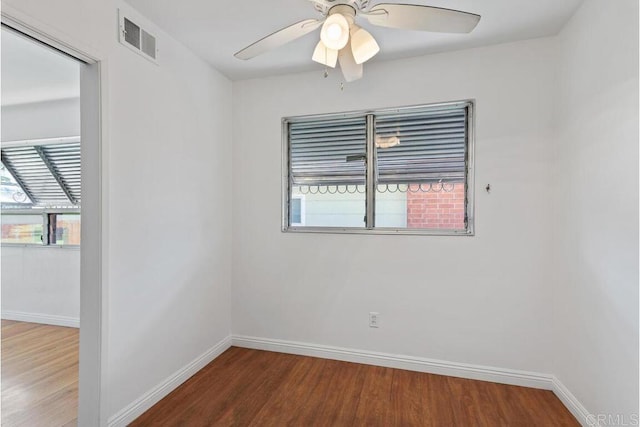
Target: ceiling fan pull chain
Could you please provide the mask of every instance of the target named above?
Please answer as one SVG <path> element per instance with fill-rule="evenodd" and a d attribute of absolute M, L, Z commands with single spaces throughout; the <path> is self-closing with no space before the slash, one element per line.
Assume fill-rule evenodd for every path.
<path fill-rule="evenodd" d="M 325 65 L 324 78 L 327 78 L 329 75 L 328 66 L 326 65 L 328 62 L 327 58 L 328 56 L 328 49 L 325 45 L 325 50 L 324 48 L 325 54 Z"/>

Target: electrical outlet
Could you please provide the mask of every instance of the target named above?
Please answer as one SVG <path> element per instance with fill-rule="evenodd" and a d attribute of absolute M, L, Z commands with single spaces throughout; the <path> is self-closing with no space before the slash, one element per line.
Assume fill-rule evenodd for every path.
<path fill-rule="evenodd" d="M 369 327 L 374 328 L 378 328 L 379 326 L 379 317 L 381 315 L 377 312 L 370 312 L 369 315 Z"/>

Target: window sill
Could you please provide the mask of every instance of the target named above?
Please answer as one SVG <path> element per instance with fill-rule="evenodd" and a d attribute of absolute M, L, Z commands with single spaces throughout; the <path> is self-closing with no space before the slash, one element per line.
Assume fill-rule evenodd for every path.
<path fill-rule="evenodd" d="M 26 248 L 41 249 L 53 249 L 74 250 L 80 250 L 81 245 L 44 245 L 38 244 L 16 243 L 1 243 L 0 248 L 8 247 L 17 248 L 22 247 Z"/>
<path fill-rule="evenodd" d="M 435 230 L 403 229 L 385 228 L 367 229 L 363 228 L 335 227 L 301 227 L 294 226 L 282 229 L 282 233 L 303 233 L 326 234 L 353 234 L 376 235 L 408 235 L 431 236 L 475 236 L 474 230 Z"/>

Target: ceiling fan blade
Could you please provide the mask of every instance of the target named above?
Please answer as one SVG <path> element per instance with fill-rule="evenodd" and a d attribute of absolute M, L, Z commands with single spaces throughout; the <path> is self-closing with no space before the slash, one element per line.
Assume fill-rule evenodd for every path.
<path fill-rule="evenodd" d="M 235 58 L 247 60 L 288 43 L 309 33 L 321 26 L 324 21 L 322 20 L 309 19 L 298 22 L 292 25 L 279 30 L 265 37 L 234 54 Z"/>
<path fill-rule="evenodd" d="M 450 33 L 469 33 L 474 29 L 480 20 L 481 16 L 475 14 L 449 9 L 427 6 L 407 4 L 388 4 L 384 3 L 373 6 L 367 13 L 361 13 L 371 24 L 384 27 L 435 32 Z"/>
<path fill-rule="evenodd" d="M 348 43 L 344 48 L 339 51 L 338 57 L 338 61 L 344 77 L 346 82 L 349 82 L 357 80 L 363 77 L 363 64 L 357 64 L 354 58 L 351 45 L 351 39 Z"/>

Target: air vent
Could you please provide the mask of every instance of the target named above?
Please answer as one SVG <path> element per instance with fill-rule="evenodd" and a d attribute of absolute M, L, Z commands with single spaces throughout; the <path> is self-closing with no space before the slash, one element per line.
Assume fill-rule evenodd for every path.
<path fill-rule="evenodd" d="M 141 32 L 141 48 L 142 52 L 154 59 L 156 58 L 156 41 L 155 37 L 148 33 L 144 29 Z"/>
<path fill-rule="evenodd" d="M 156 37 L 144 29 L 130 18 L 126 16 L 119 9 L 119 39 L 120 43 L 126 46 L 130 49 L 144 57 L 157 64 L 157 48 Z"/>

